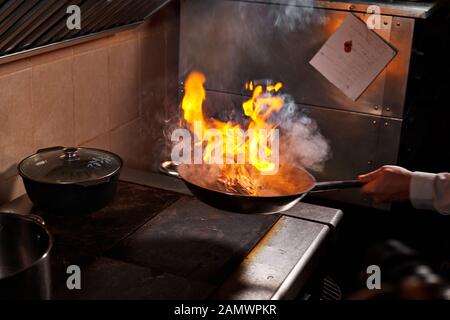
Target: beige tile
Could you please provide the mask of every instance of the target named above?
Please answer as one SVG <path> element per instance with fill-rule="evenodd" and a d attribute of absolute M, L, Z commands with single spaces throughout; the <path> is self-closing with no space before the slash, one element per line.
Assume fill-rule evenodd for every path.
<path fill-rule="evenodd" d="M 167 31 L 166 34 L 166 86 L 165 84 L 166 92 L 166 107 L 169 110 L 178 110 L 179 99 L 178 97 L 180 85 L 179 82 L 179 71 L 178 67 L 179 61 L 179 53 L 178 49 L 179 45 L 178 40 L 178 31 Z"/>
<path fill-rule="evenodd" d="M 89 141 L 82 144 L 81 146 L 83 147 L 87 147 L 100 149 L 110 151 L 111 149 L 110 133 L 108 132 L 106 133 L 101 135 Z"/>
<path fill-rule="evenodd" d="M 113 35 L 114 36 L 111 39 L 112 44 L 125 41 L 133 40 L 137 39 L 139 32 L 137 26 L 136 28 L 119 32 Z"/>
<path fill-rule="evenodd" d="M 140 38 L 141 70 L 142 107 L 149 103 L 149 98 L 150 100 L 152 91 L 156 88 L 164 88 L 166 83 L 166 68 L 165 41 L 165 37 L 164 33 L 156 33 L 154 34 Z"/>
<path fill-rule="evenodd" d="M 157 171 L 161 162 L 168 159 L 170 155 L 171 144 L 170 143 L 170 135 L 172 131 L 178 124 L 178 113 L 168 114 L 166 109 L 165 88 L 153 89 L 148 96 L 147 102 L 142 109 L 142 150 L 141 163 L 144 169 L 153 171 Z"/>
<path fill-rule="evenodd" d="M 32 86 L 33 108 L 33 126 L 35 142 L 35 147 L 40 148 L 58 145 L 68 146 L 75 144 L 74 135 L 73 82 L 72 79 L 72 59 L 66 59 L 51 63 L 33 67 Z"/>
<path fill-rule="evenodd" d="M 52 51 L 34 56 L 30 58 L 31 63 L 34 67 L 35 66 L 43 64 L 55 62 L 59 60 L 71 58 L 73 54 L 73 48 L 71 47 L 67 47 L 61 49 Z"/>
<path fill-rule="evenodd" d="M 168 116 L 166 110 L 166 92 L 165 88 L 154 87 L 149 89 L 146 95 L 145 103 L 143 103 L 142 108 L 142 117 L 151 122 L 152 121 L 159 122 L 161 123 L 165 121 Z"/>
<path fill-rule="evenodd" d="M 143 37 L 157 33 L 163 33 L 165 29 L 164 18 L 160 11 L 159 13 L 149 18 L 148 20 L 138 27 L 137 31 L 138 31 L 140 37 Z"/>
<path fill-rule="evenodd" d="M 164 123 L 152 121 L 150 122 L 143 122 L 140 150 L 141 154 L 139 161 L 139 169 L 157 172 L 161 163 L 166 160 L 170 160 L 171 143 L 170 140 L 170 127 L 164 125 Z"/>
<path fill-rule="evenodd" d="M 3 204 L 15 199 L 21 196 L 26 193 L 23 183 L 22 179 L 18 176 L 17 175 L 5 180 L 1 181 L 0 184 L 0 204 Z"/>
<path fill-rule="evenodd" d="M 137 40 L 131 40 L 116 45 L 109 48 L 109 66 L 110 102 L 110 128 L 116 128 L 138 117 L 139 115 L 139 83 L 140 65 L 138 48 L 138 44 Z"/>
<path fill-rule="evenodd" d="M 155 32 L 162 32 L 168 28 L 172 28 L 177 26 L 179 22 L 179 5 L 178 1 L 172 1 L 170 4 L 166 5 L 163 9 L 159 11 L 155 14 L 147 19 L 145 23 L 139 27 L 139 33 L 143 34 Z"/>
<path fill-rule="evenodd" d="M 23 71 L 6 76 L 0 77 L 0 173 L 0 180 L 3 180 L 16 174 L 16 164 L 23 158 L 33 152 L 34 148 L 33 139 L 31 91 L 31 68 Z"/>
<path fill-rule="evenodd" d="M 0 64 L 0 76 L 8 75 L 9 74 L 19 72 L 31 67 L 31 63 L 30 59 L 26 58 L 22 59 L 20 59 L 12 62 Z"/>
<path fill-rule="evenodd" d="M 109 125 L 108 105 L 109 101 L 108 58 L 107 49 L 102 49 L 74 57 L 73 64 L 74 104 L 74 124 L 75 140 L 76 144 L 81 144 L 94 138 L 108 131 Z"/>
<path fill-rule="evenodd" d="M 179 6 L 180 6 L 179 2 L 175 1 L 174 1 L 169 4 L 163 9 L 163 13 L 165 16 L 164 18 L 165 30 L 173 30 L 177 32 L 178 34 L 180 22 L 180 10 Z"/>
<path fill-rule="evenodd" d="M 109 35 L 102 38 L 97 39 L 85 42 L 77 45 L 73 47 L 73 55 L 77 55 L 85 53 L 92 51 L 94 51 L 108 47 L 112 41 L 113 35 Z"/>
<path fill-rule="evenodd" d="M 116 129 L 111 132 L 111 151 L 118 154 L 124 161 L 124 166 L 129 168 L 140 169 L 141 167 L 141 158 L 142 136 L 142 122 L 139 118 L 123 126 Z"/>

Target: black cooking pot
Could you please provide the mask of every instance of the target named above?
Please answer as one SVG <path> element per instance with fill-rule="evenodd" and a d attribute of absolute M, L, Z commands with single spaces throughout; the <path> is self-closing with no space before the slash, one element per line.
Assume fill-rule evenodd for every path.
<path fill-rule="evenodd" d="M 0 299 L 49 299 L 51 293 L 50 266 L 49 257 L 52 246 L 52 238 L 45 226 L 44 222 L 40 217 L 32 215 L 21 215 L 4 213 L 0 213 Z"/>
<path fill-rule="evenodd" d="M 110 152 L 91 148 L 75 148 L 54 147 L 43 149 L 21 161 L 18 166 L 18 171 L 23 179 L 28 196 L 36 206 L 48 212 L 59 213 L 82 213 L 91 212 L 102 208 L 108 204 L 114 196 L 116 191 L 120 173 L 123 163 L 119 156 Z"/>

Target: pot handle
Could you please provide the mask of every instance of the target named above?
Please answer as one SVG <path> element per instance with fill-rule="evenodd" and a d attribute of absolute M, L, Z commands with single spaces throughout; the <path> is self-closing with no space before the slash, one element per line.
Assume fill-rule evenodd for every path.
<path fill-rule="evenodd" d="M 172 176 L 179 178 L 180 178 L 180 176 L 177 170 L 178 164 L 172 161 L 164 161 L 160 166 L 160 172 L 161 172 L 167 175 Z"/>
<path fill-rule="evenodd" d="M 52 147 L 45 148 L 39 149 L 38 149 L 36 153 L 42 153 L 52 151 L 61 150 L 65 148 L 62 146 L 54 146 Z"/>
<path fill-rule="evenodd" d="M 45 222 L 42 217 L 41 217 L 37 215 L 31 214 L 21 215 L 22 218 L 31 222 L 33 222 L 43 226 L 45 226 Z"/>
<path fill-rule="evenodd" d="M 341 181 L 337 181 L 319 182 L 317 183 L 311 192 L 322 191 L 336 190 L 345 189 L 358 188 L 363 187 L 364 183 L 358 180 L 345 180 Z"/>

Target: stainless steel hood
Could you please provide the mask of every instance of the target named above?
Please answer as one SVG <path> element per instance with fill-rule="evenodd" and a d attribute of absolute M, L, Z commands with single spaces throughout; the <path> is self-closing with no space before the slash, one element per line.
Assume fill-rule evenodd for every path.
<path fill-rule="evenodd" d="M 0 0 L 0 64 L 38 53 L 78 42 L 86 41 L 125 29 L 135 27 L 172 0 Z M 78 5 L 81 10 L 81 29 L 69 30 L 66 25 L 67 20 L 70 16 L 67 12 L 67 8 L 72 5 Z"/>

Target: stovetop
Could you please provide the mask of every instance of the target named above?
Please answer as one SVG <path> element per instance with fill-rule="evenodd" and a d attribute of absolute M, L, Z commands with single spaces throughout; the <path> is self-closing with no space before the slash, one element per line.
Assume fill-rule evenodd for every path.
<path fill-rule="evenodd" d="M 282 214 L 272 216 L 235 214 L 215 209 L 200 202 L 192 196 L 181 180 L 159 174 L 125 168 L 121 175 L 121 181 L 116 197 L 108 207 L 95 213 L 84 215 L 52 215 L 36 211 L 26 194 L 0 207 L 0 211 L 20 214 L 35 213 L 43 216 L 55 240 L 51 258 L 52 299 L 291 299 L 300 292 L 325 253 L 326 244 L 341 220 L 342 214 L 341 210 L 304 203 L 300 203 Z M 69 276 L 66 268 L 74 264 L 81 268 L 81 290 L 68 290 L 66 283 Z"/>
<path fill-rule="evenodd" d="M 52 255 L 52 299 L 176 299 L 207 298 L 236 268 L 254 246 L 280 217 L 276 215 L 244 215 L 230 213 L 211 208 L 192 197 L 136 184 L 120 182 L 117 194 L 112 203 L 100 211 L 83 215 L 55 215 L 33 210 L 34 213 L 43 217 L 55 243 Z M 66 286 L 67 274 L 68 265 L 78 265 L 82 273 L 83 290 L 68 290 Z"/>

